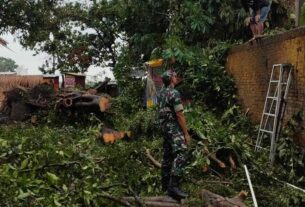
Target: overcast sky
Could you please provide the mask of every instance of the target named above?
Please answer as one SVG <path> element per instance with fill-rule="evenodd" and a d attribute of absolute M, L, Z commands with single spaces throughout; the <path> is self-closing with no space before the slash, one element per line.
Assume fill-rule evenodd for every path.
<path fill-rule="evenodd" d="M 22 67 L 28 69 L 27 72 L 29 74 L 41 74 L 41 73 L 38 68 L 47 60 L 48 56 L 48 54 L 41 54 L 34 56 L 34 52 L 32 51 L 23 49 L 19 42 L 17 38 L 10 34 L 2 34 L 0 37 L 1 37 L 8 42 L 8 46 L 12 51 L 11 51 L 4 47 L 0 46 L 0 55 L 1 57 L 10 58 L 15 61 L 17 65 Z M 90 67 L 87 73 L 87 74 L 91 76 L 100 73 L 104 71 L 105 75 L 103 75 L 113 79 L 113 77 L 112 72 L 108 69 L 102 69 L 98 67 Z M 82 3 L 86 5 L 87 5 L 91 2 L 88 0 L 66 0 L 66 2 L 75 2 L 77 1 Z"/>
<path fill-rule="evenodd" d="M 2 47 L 0 45 L 0 56 L 7 58 L 10 58 L 15 61 L 17 65 L 28 69 L 29 74 L 41 74 L 41 73 L 38 68 L 41 66 L 48 57 L 48 55 L 44 54 L 36 55 L 38 56 L 33 56 L 34 52 L 33 51 L 29 51 L 22 48 L 17 38 L 15 38 L 11 35 L 7 34 L 8 35 L 1 35 L 2 38 L 8 42 L 8 46 L 11 50 L 6 49 L 8 48 Z"/>
<path fill-rule="evenodd" d="M 40 70 L 39 72 L 39 67 L 47 60 L 48 56 L 48 54 L 41 54 L 34 56 L 34 52 L 30 50 L 27 50 L 23 49 L 19 42 L 17 38 L 9 34 L 5 34 L 7 35 L 1 35 L 2 38 L 8 42 L 8 46 L 11 50 L 8 49 L 4 47 L 0 46 L 0 55 L 1 57 L 10 58 L 15 61 L 17 65 L 27 69 L 27 73 L 32 75 L 37 74 L 41 74 Z M 99 74 L 103 76 L 106 77 L 106 76 L 112 79 L 114 79 L 112 72 L 108 69 L 104 69 L 97 67 L 90 67 L 87 73 L 87 75 L 92 76 Z M 102 74 L 103 71 L 103 75 Z"/>

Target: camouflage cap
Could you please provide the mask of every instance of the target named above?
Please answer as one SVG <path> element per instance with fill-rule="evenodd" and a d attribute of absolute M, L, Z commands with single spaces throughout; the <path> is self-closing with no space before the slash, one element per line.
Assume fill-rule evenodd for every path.
<path fill-rule="evenodd" d="M 175 76 L 177 74 L 172 70 L 168 70 L 164 72 L 161 77 L 162 77 L 163 82 L 169 82 L 171 77 Z"/>

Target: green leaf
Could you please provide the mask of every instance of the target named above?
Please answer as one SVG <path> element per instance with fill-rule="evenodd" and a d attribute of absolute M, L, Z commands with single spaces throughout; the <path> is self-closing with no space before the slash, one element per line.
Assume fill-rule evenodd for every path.
<path fill-rule="evenodd" d="M 19 194 L 17 198 L 19 199 L 23 199 L 28 197 L 32 194 L 29 192 L 24 193 L 21 188 L 19 191 Z"/>
<path fill-rule="evenodd" d="M 149 185 L 147 190 L 149 194 L 150 193 L 152 192 L 152 187 L 153 186 Z"/>
<path fill-rule="evenodd" d="M 63 205 L 57 201 L 58 200 L 54 198 L 54 202 L 55 206 L 60 207 Z"/>
<path fill-rule="evenodd" d="M 7 147 L 8 146 L 8 142 L 6 140 L 2 139 L 0 139 L 0 146 L 3 147 Z"/>
<path fill-rule="evenodd" d="M 68 192 L 68 189 L 66 185 L 64 184 L 62 187 L 64 191 L 64 192 Z"/>
<path fill-rule="evenodd" d="M 207 165 L 211 165 L 209 164 L 211 163 L 209 158 L 206 158 L 206 161 Z"/>
<path fill-rule="evenodd" d="M 22 169 L 26 168 L 28 164 L 29 158 L 28 158 L 24 160 L 23 160 L 21 164 L 21 169 Z"/>
<path fill-rule="evenodd" d="M 84 193 L 88 195 L 91 195 L 92 193 L 90 191 L 84 190 Z"/>
<path fill-rule="evenodd" d="M 47 178 L 49 181 L 50 182 L 53 184 L 56 184 L 59 180 L 59 176 L 58 178 L 55 174 L 48 172 L 47 173 Z"/>

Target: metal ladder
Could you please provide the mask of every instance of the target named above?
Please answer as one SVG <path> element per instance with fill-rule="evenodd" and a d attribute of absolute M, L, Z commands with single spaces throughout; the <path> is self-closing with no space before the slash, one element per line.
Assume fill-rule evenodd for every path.
<path fill-rule="evenodd" d="M 287 98 L 289 87 L 291 82 L 292 70 L 292 64 L 277 64 L 273 65 L 269 83 L 267 94 L 261 119 L 260 126 L 256 142 L 255 150 L 258 151 L 265 148 L 262 147 L 262 141 L 266 140 L 271 142 L 270 149 L 269 160 L 271 164 L 273 164 L 275 155 L 276 147 L 276 143 L 280 134 L 282 124 L 287 102 Z"/>

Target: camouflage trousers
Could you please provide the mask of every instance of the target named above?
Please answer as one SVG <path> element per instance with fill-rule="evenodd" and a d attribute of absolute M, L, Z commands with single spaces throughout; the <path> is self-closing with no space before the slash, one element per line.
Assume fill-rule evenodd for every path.
<path fill-rule="evenodd" d="M 168 179 L 172 176 L 176 176 L 181 177 L 183 174 L 186 163 L 187 146 L 186 145 L 184 137 L 181 131 L 179 130 L 172 130 L 162 129 L 164 138 L 163 147 L 164 152 L 163 157 L 161 173 L 162 179 Z"/>

